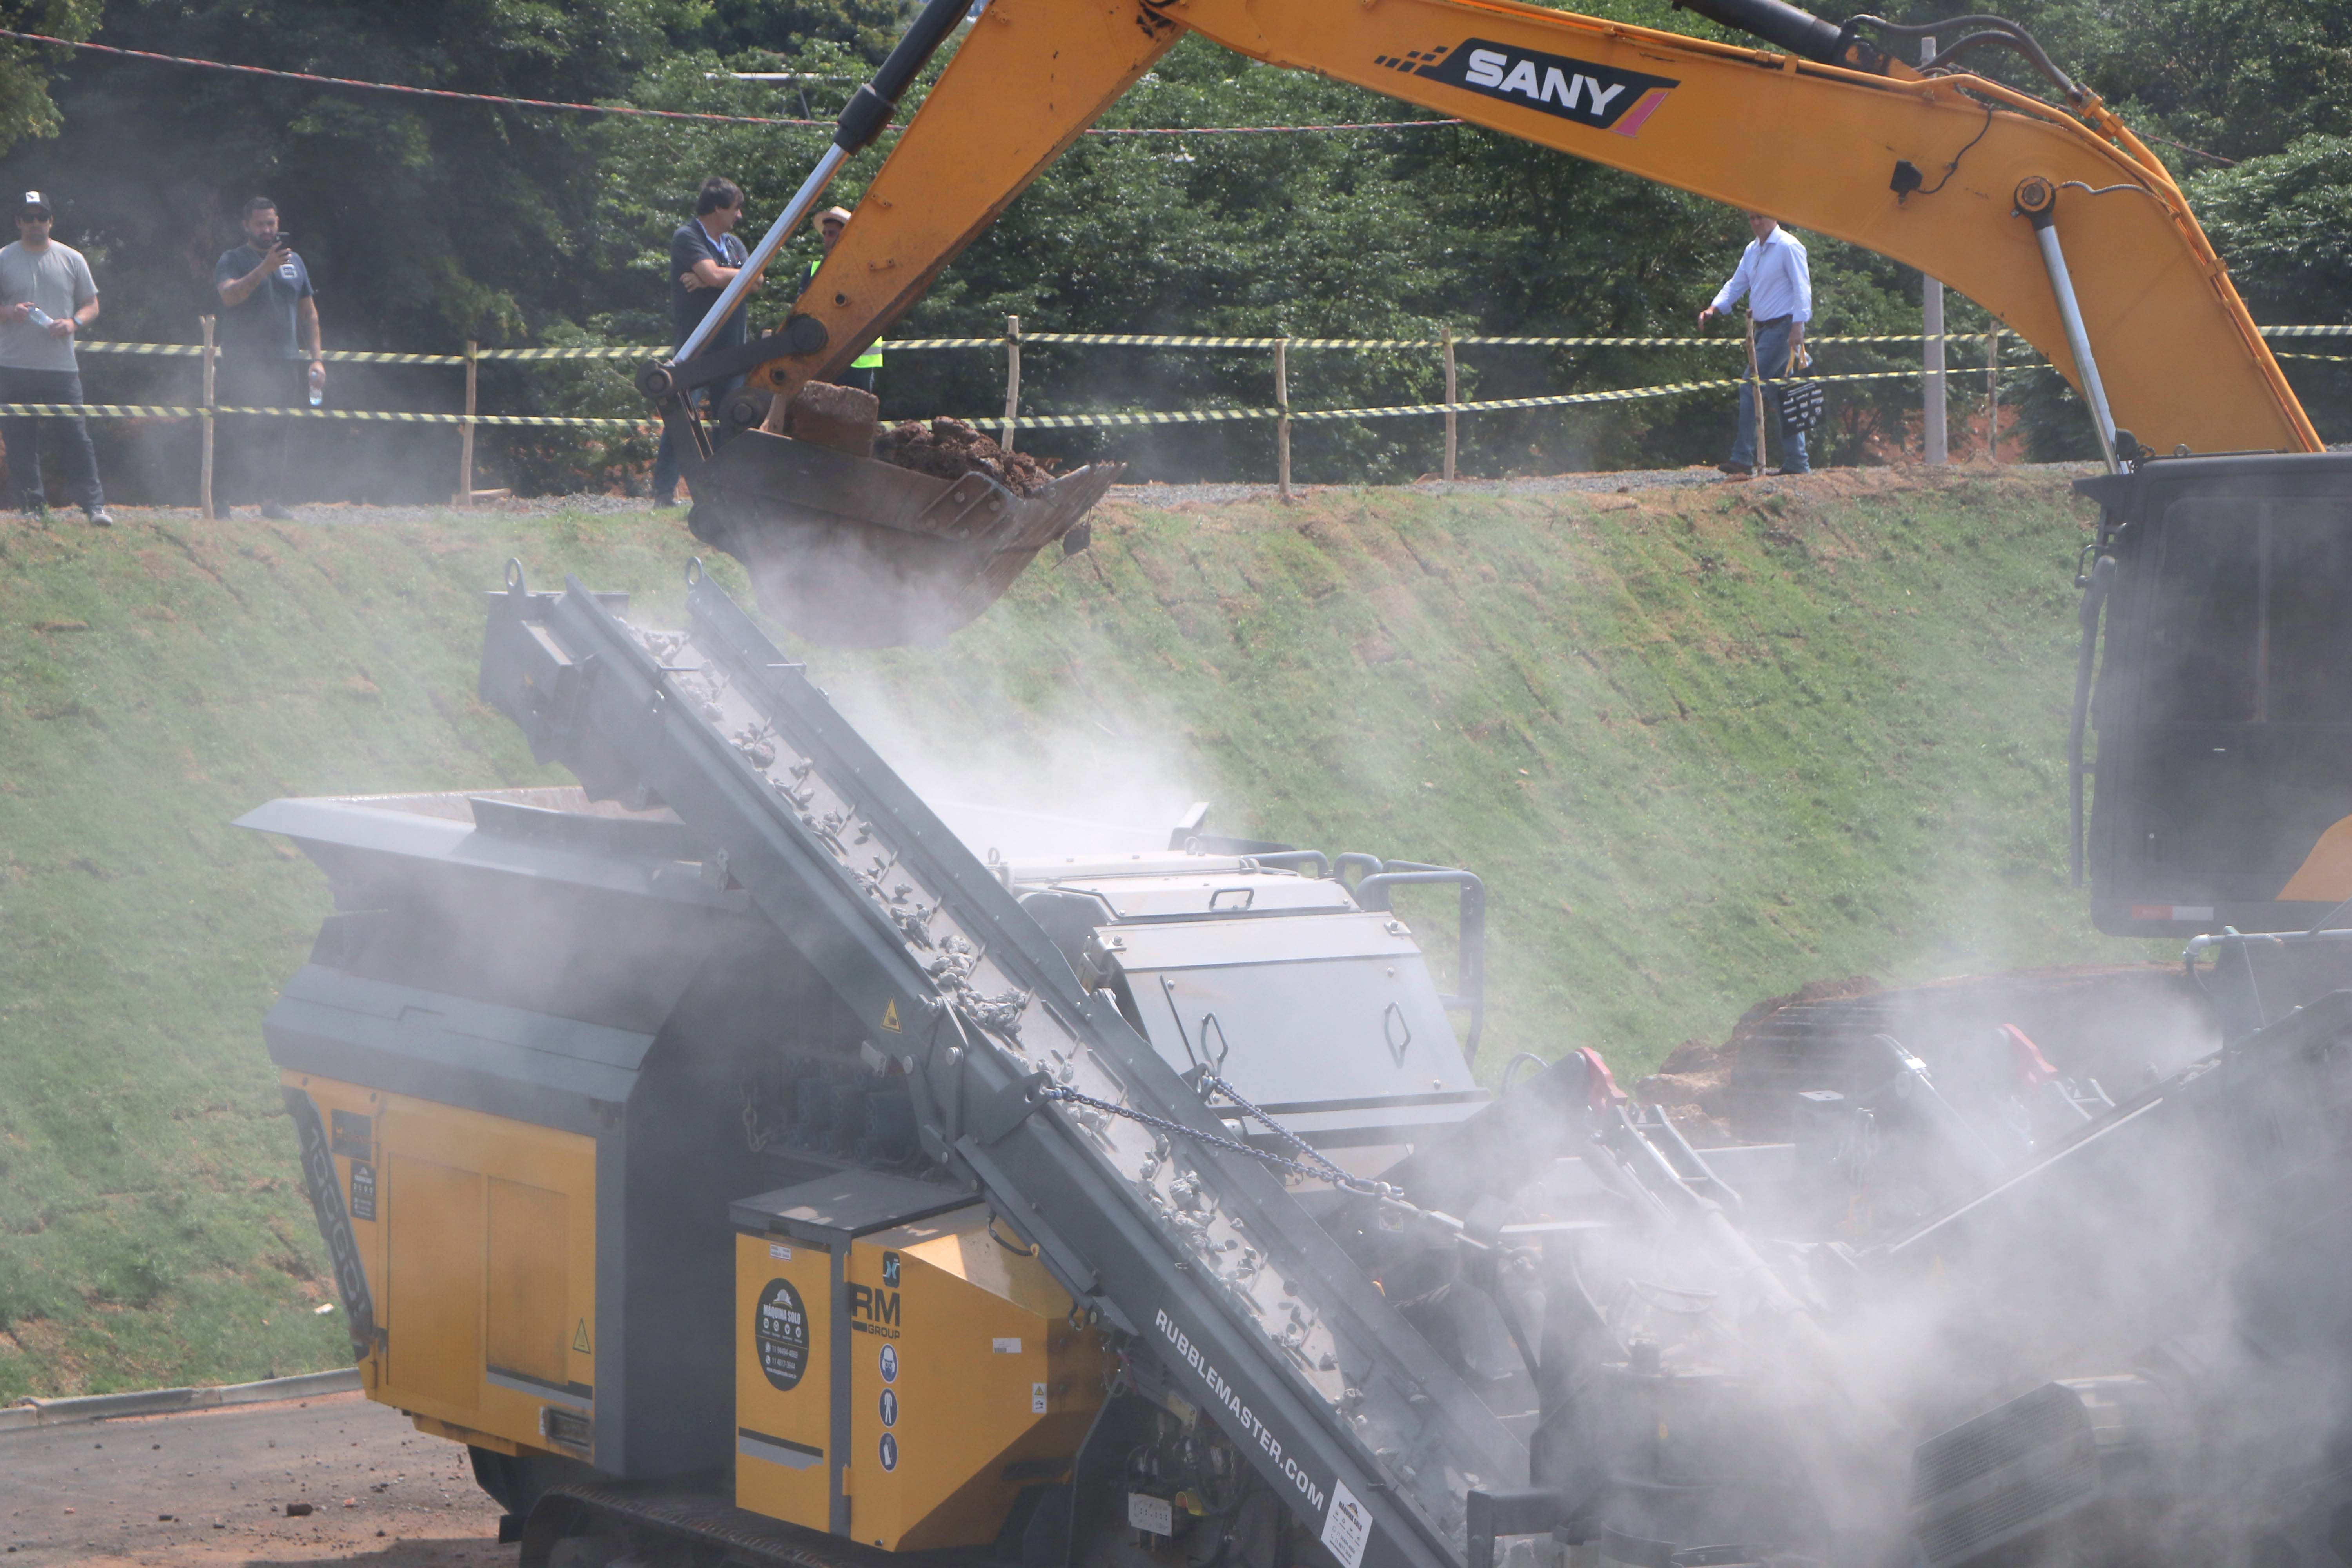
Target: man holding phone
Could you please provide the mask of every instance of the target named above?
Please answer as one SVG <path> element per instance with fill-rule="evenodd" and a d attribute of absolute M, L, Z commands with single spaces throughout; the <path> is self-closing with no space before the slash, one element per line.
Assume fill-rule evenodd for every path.
<path fill-rule="evenodd" d="M 221 300 L 217 400 L 224 406 L 292 407 L 307 402 L 311 390 L 323 390 L 325 375 L 320 320 L 308 268 L 284 232 L 273 200 L 259 195 L 248 200 L 242 214 L 247 244 L 225 252 L 215 264 L 215 287 Z M 224 422 L 224 492 L 229 503 L 258 501 L 263 517 L 283 520 L 292 516 L 284 504 L 288 483 L 289 418 L 257 415 Z"/>
<path fill-rule="evenodd" d="M 99 299 L 87 261 L 79 252 L 51 238 L 52 212 L 43 192 L 26 191 L 20 201 L 17 240 L 0 250 L 0 402 L 78 406 L 83 403 L 74 337 L 99 317 Z M 68 492 L 94 526 L 110 526 L 91 439 L 79 413 L 50 416 L 10 416 L 0 419 L 0 441 L 5 441 L 10 474 L 21 510 L 37 516 L 48 510 L 37 449 L 42 426 L 56 426 Z"/>

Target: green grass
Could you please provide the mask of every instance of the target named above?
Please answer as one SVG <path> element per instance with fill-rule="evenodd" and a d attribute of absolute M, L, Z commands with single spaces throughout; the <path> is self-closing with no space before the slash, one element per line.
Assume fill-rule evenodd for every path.
<path fill-rule="evenodd" d="M 812 658 L 863 710 L 886 699 L 939 750 L 1058 756 L 1071 735 L 1213 786 L 1220 830 L 1475 867 L 1494 889 L 1493 1019 L 1480 1066 L 1593 1044 L 1630 1078 L 1687 1037 L 1717 1037 L 1756 998 L 1820 976 L 1864 972 L 1892 979 L 2115 952 L 2092 935 L 2063 871 L 2063 742 L 2074 645 L 2069 569 L 2086 514 L 2050 479 L 1978 475 L 1927 482 L 1833 477 L 1808 499 L 1731 489 L 1532 500 L 1319 491 L 1299 506 L 1105 513 L 1089 553 L 1032 572 L 1000 608 L 940 649 Z M 0 530 L 0 1398 L 266 1375 L 333 1363 L 344 1347 L 324 1269 L 257 1025 L 327 910 L 323 879 L 289 849 L 226 824 L 273 795 L 544 782 L 513 729 L 473 696 L 481 600 L 512 554 L 541 583 L 565 572 L 672 608 L 689 543 L 671 522 L 570 514 L 377 524 L 214 524 L 135 513 L 110 534 L 67 523 Z M 1446 907 L 1428 896 L 1403 908 L 1440 948 Z"/>

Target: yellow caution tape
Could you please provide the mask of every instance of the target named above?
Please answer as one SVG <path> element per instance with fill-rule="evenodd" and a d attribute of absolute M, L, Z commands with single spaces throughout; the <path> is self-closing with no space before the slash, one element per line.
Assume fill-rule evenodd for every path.
<path fill-rule="evenodd" d="M 78 353 L 200 357 L 204 352 L 201 345 L 193 345 L 78 341 L 75 346 Z"/>
<path fill-rule="evenodd" d="M 1547 407 L 1643 400 L 1735 388 L 1748 384 L 1743 379 L 1717 379 L 1596 392 L 1522 398 L 1324 410 L 1286 410 L 1279 407 L 1223 408 L 1145 413 L 1017 416 L 1013 423 L 1020 429 L 1124 427 L 1164 424 L 1214 423 L 1288 418 L 1295 423 Z M 1915 370 L 1850 374 L 1803 378 L 1822 384 L 1912 378 L 1923 374 Z M 967 420 L 976 427 L 1003 424 L 1001 414 Z M 1780 382 L 1767 378 L 1765 386 L 1778 386 Z"/>
<path fill-rule="evenodd" d="M 1445 339 L 1354 339 L 1023 332 L 1022 343 L 1250 349 L 1269 349 L 1285 344 L 1293 349 L 1372 350 L 1443 348 Z M 1571 347 L 1629 346 L 1704 346 L 1745 350 L 1743 339 L 1725 337 L 1559 336 L 1495 336 L 1467 335 L 1453 338 L 1454 346 L 1550 346 Z M 1930 341 L 1925 334 L 1828 335 L 1807 337 L 1808 343 L 1913 343 Z M 1006 339 L 920 340 L 891 343 L 893 348 L 997 346 Z M 1988 333 L 1946 333 L 1939 336 L 1946 342 L 1982 342 Z"/>
<path fill-rule="evenodd" d="M 1017 416 L 1015 426 L 1029 429 L 1116 427 L 1278 419 L 1316 422 L 1578 405 L 1650 399 L 1742 387 L 1746 380 L 1726 378 L 1544 396 L 1357 408 L 1301 410 L 1275 407 L 1212 408 L 1160 412 Z M 256 416 L 440 425 L 474 425 L 517 427 L 614 427 L 647 431 L 658 429 L 656 421 L 614 417 L 474 415 L 271 406 L 221 406 L 208 411 L 216 416 Z M 207 410 L 185 406 L 106 405 L 0 404 L 0 416 L 181 418 L 201 416 Z M 1916 370 L 1821 375 L 1802 378 L 1825 384 L 1915 378 L 1923 373 Z M 1003 424 L 1002 415 L 990 415 L 967 421 L 977 427 Z M 1778 378 L 1767 378 L 1766 386 L 1780 385 Z"/>
<path fill-rule="evenodd" d="M 186 418 L 209 413 L 216 416 L 259 416 L 374 422 L 546 427 L 620 427 L 649 431 L 658 429 L 657 421 L 620 417 L 581 417 L 427 413 L 273 406 L 267 407 L 221 406 L 207 410 L 201 407 L 113 405 L 0 404 L 0 416 L 72 416 L 132 418 Z"/>
<path fill-rule="evenodd" d="M 667 356 L 667 348 L 619 346 L 571 349 L 484 349 L 477 352 L 475 361 L 638 361 Z M 464 354 L 403 353 L 364 351 L 323 351 L 318 357 L 330 362 L 362 363 L 434 365 L 462 367 L 469 362 Z M 202 345 L 83 342 L 77 344 L 79 353 L 188 357 L 202 357 Z"/>
<path fill-rule="evenodd" d="M 1299 349 L 1340 350 L 1438 349 L 1445 339 L 1225 337 L 1213 335 L 1024 332 L 1018 341 L 1033 344 L 1269 350 L 1282 344 Z M 1453 338 L 1454 346 L 1633 347 L 1745 347 L 1741 339 L 1719 336 L 1535 336 L 1472 334 Z M 474 362 L 644 361 L 664 359 L 671 351 L 662 346 L 608 346 L 604 347 L 478 350 Z M 1989 333 L 1948 332 L 1941 334 L 1824 334 L 1807 338 L 1811 344 L 1905 344 L 1937 341 L 1966 343 L 1984 341 Z M 326 351 L 320 357 L 340 363 L 464 366 L 467 355 Z M 200 358 L 201 345 L 85 342 L 76 345 L 83 353 Z M 893 350 L 995 349 L 1010 341 L 1001 336 L 892 340 Z M 2352 324 L 2261 326 L 2264 338 L 2352 337 Z"/>
<path fill-rule="evenodd" d="M 476 358 L 481 361 L 568 361 L 611 360 L 641 361 L 667 358 L 671 351 L 666 347 L 639 347 L 622 346 L 560 349 L 487 349 L 478 351 Z M 465 363 L 462 357 L 451 363 Z"/>

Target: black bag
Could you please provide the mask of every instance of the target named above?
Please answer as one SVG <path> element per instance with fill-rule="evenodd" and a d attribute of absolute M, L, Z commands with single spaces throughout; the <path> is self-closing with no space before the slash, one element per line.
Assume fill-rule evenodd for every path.
<path fill-rule="evenodd" d="M 1780 409 L 1784 430 L 1809 432 L 1817 426 L 1822 416 L 1825 404 L 1825 392 L 1820 381 L 1809 378 L 1790 378 L 1781 384 L 1780 393 Z"/>

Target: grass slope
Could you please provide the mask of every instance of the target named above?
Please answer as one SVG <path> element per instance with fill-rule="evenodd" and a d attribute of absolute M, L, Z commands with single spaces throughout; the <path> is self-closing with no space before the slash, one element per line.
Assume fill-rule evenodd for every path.
<path fill-rule="evenodd" d="M 1328 490 L 1297 506 L 1107 511 L 1088 554 L 1032 572 L 997 611 L 938 650 L 814 658 L 865 709 L 885 700 L 936 750 L 1050 754 L 1069 729 L 1215 783 L 1223 830 L 1475 867 L 1494 889 L 1493 1019 L 1480 1067 L 1592 1043 L 1629 1074 L 1688 1036 L 1717 1036 L 1755 997 L 1826 973 L 1921 974 L 2101 952 L 2062 872 L 2062 751 L 2074 636 L 2067 574 L 2084 517 L 2054 479 L 1988 474 L 1932 480 L 1827 475 L 1800 493 L 1734 489 L 1528 499 Z M 257 1023 L 326 911 L 322 879 L 289 850 L 226 824 L 272 795 L 548 781 L 509 725 L 473 697 L 480 600 L 511 554 L 542 582 L 563 571 L 672 606 L 688 541 L 646 517 L 475 517 L 371 524 L 211 524 L 154 514 L 102 535 L 64 523 L 0 532 L 0 1397 L 256 1376 L 332 1363 L 343 1350 L 327 1281 Z M 1426 897 L 1405 910 L 1442 947 L 1444 903 Z"/>

